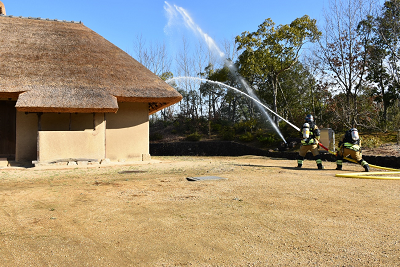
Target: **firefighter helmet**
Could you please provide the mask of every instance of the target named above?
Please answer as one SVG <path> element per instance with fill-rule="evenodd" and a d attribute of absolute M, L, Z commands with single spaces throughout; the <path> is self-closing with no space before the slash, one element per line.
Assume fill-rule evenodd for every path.
<path fill-rule="evenodd" d="M 310 114 L 308 114 L 305 119 L 306 122 L 311 123 L 314 121 L 313 116 Z"/>

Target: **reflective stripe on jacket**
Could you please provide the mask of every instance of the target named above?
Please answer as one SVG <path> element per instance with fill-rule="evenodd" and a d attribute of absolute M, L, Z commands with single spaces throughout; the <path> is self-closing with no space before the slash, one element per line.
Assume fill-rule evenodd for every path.
<path fill-rule="evenodd" d="M 305 139 L 301 140 L 301 143 L 304 145 L 311 145 L 319 143 L 313 138 L 307 138 L 309 139 Z"/>
<path fill-rule="evenodd" d="M 358 151 L 360 150 L 360 146 L 359 145 L 346 142 L 346 143 L 343 144 L 344 147 L 350 149 L 355 150 L 353 151 Z"/>

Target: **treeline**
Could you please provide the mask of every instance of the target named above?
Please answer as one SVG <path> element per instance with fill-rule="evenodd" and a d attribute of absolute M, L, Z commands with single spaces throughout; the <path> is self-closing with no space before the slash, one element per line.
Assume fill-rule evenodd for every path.
<path fill-rule="evenodd" d="M 290 24 L 276 25 L 270 18 L 259 24 L 257 32 L 243 32 L 233 40 L 225 41 L 222 45 L 227 60 L 223 61 L 205 46 L 200 43 L 193 46 L 183 37 L 177 55 L 171 55 L 164 44 L 149 45 L 141 38 L 137 38 L 134 57 L 140 62 L 169 83 L 182 94 L 183 99 L 180 103 L 159 112 L 151 117 L 151 124 L 174 125 L 184 133 L 188 134 L 203 133 L 218 133 L 222 136 L 237 132 L 242 137 L 253 133 L 252 138 L 269 139 L 268 134 L 259 134 L 261 128 L 270 133 L 275 132 L 269 121 L 252 100 L 229 88 L 233 88 L 248 93 L 240 78 L 241 76 L 253 90 L 257 97 L 274 112 L 283 118 L 299 126 L 303 123 L 306 114 L 313 114 L 319 126 L 333 128 L 337 133 L 355 126 L 363 131 L 376 132 L 398 131 L 400 125 L 400 86 L 399 82 L 400 32 L 400 1 L 390 0 L 381 5 L 376 0 L 332 0 L 324 13 L 324 21 L 317 21 L 307 16 L 294 19 Z M 268 115 L 286 136 L 296 135 L 296 131 L 283 120 L 267 110 Z M 202 79 L 172 79 L 176 77 L 196 77 Z M 228 67 L 232 62 L 237 72 Z"/>

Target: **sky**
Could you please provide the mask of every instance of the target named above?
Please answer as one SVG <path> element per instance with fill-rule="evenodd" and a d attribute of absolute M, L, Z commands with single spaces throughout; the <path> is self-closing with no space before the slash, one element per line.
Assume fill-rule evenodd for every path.
<path fill-rule="evenodd" d="M 188 39 L 200 39 L 188 31 L 184 32 L 185 24 L 177 21 L 169 27 L 168 7 L 175 8 L 183 8 L 198 27 L 218 44 L 226 40 L 232 40 L 238 35 L 245 31 L 254 32 L 265 19 L 270 18 L 277 24 L 288 24 L 297 18 L 307 15 L 319 21 L 323 19 L 323 9 L 328 0 L 285 0 L 281 1 L 273 0 L 248 0 L 244 1 L 234 0 L 204 0 L 200 1 L 176 0 L 115 0 L 111 1 L 77 0 L 60 1 L 52 0 L 1 0 L 5 6 L 7 15 L 30 17 L 37 17 L 73 21 L 81 21 L 86 26 L 131 55 L 133 54 L 135 40 L 140 36 L 148 43 L 164 43 L 173 44 L 178 32 L 184 35 Z"/>

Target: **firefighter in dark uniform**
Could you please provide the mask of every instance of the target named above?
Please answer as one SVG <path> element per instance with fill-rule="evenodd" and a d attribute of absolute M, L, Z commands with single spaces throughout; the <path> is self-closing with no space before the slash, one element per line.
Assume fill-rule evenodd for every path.
<path fill-rule="evenodd" d="M 337 153 L 337 166 L 336 170 L 342 170 L 343 160 L 343 158 L 348 156 L 349 155 L 350 155 L 352 159 L 356 160 L 361 166 L 363 166 L 366 172 L 369 172 L 369 167 L 368 163 L 364 160 L 362 159 L 361 142 L 360 138 L 359 137 L 358 130 L 355 128 L 351 128 L 353 129 L 348 130 L 343 137 L 342 141 L 339 142 L 339 149 Z"/>
<path fill-rule="evenodd" d="M 312 153 L 319 169 L 324 169 L 321 158 L 318 148 L 319 148 L 320 131 L 314 121 L 313 117 L 310 113 L 306 118 L 302 128 L 303 139 L 302 139 L 298 157 L 297 158 L 298 165 L 297 168 L 301 168 L 303 164 L 304 158 L 309 150 Z"/>

